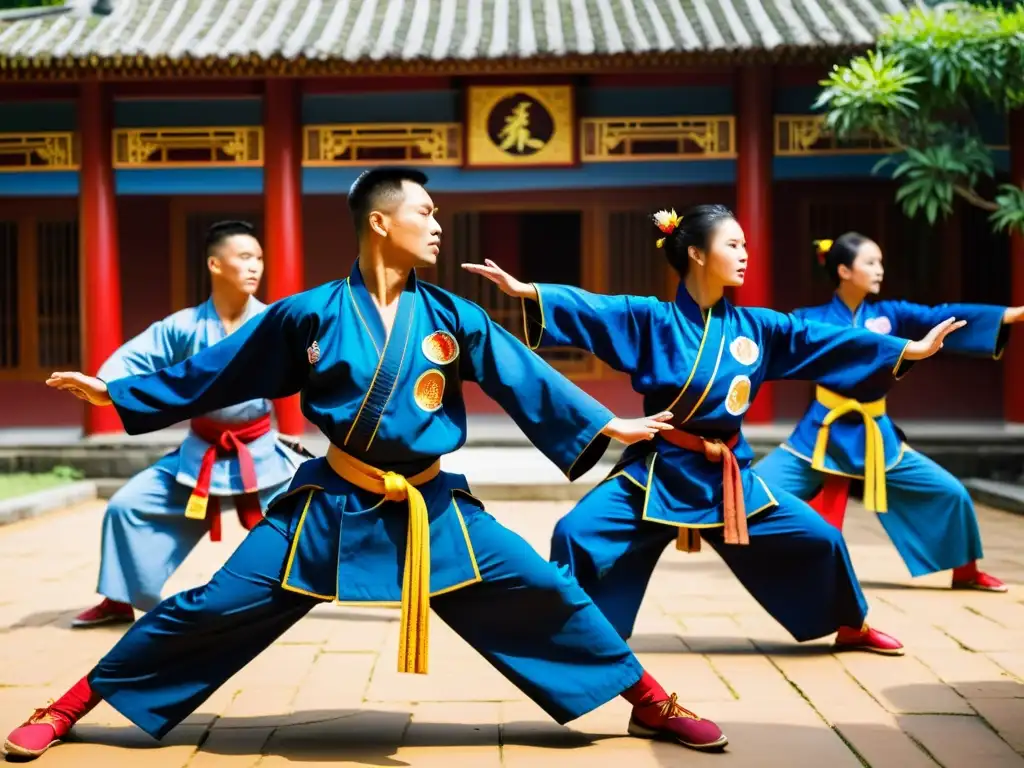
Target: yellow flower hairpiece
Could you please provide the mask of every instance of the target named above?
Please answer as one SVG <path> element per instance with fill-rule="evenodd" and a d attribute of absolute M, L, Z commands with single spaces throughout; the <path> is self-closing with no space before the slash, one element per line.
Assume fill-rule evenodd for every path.
<path fill-rule="evenodd" d="M 833 246 L 833 240 L 829 239 L 822 239 L 813 241 L 816 249 L 817 260 L 820 265 L 824 266 L 826 262 L 826 256 Z"/>
<path fill-rule="evenodd" d="M 673 209 L 669 210 L 660 210 L 653 215 L 653 220 L 658 229 L 666 235 L 668 235 L 675 231 L 682 219 Z M 662 237 L 656 241 L 656 248 L 662 248 L 666 238 Z"/>

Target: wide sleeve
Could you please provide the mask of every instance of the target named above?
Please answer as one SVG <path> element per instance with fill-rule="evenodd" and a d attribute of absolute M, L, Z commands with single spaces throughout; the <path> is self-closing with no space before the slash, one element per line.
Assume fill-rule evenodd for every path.
<path fill-rule="evenodd" d="M 896 321 L 895 332 L 904 337 L 911 338 L 922 338 L 931 328 L 950 317 L 966 321 L 966 325 L 945 339 L 943 343 L 943 351 L 967 355 L 1000 358 L 1008 341 L 1011 326 L 1003 323 L 1005 306 L 963 303 L 949 303 L 930 306 L 903 301 L 884 302 L 884 308 Z"/>
<path fill-rule="evenodd" d="M 141 333 L 131 339 L 115 351 L 101 366 L 96 376 L 106 382 L 129 376 L 135 376 L 151 373 L 179 362 L 188 356 L 188 335 L 182 327 L 180 313 L 154 323 Z"/>
<path fill-rule="evenodd" d="M 914 363 L 903 359 L 908 340 L 852 327 L 848 328 L 801 319 L 795 316 L 766 311 L 759 315 L 767 342 L 768 354 L 766 380 L 811 380 L 827 388 L 842 389 L 876 381 L 883 387 L 904 375 Z"/>
<path fill-rule="evenodd" d="M 305 385 L 310 367 L 306 349 L 316 337 L 319 325 L 317 315 L 302 306 L 308 299 L 299 294 L 277 302 L 221 341 L 176 364 L 148 374 L 117 379 L 107 383 L 110 396 L 129 435 L 150 432 L 230 405 L 258 398 L 276 399 L 294 394 Z"/>
<path fill-rule="evenodd" d="M 599 433 L 615 417 L 612 412 L 569 381 L 507 331 L 493 322 L 481 308 L 469 302 L 458 304 L 462 350 L 460 372 L 463 380 L 475 382 L 508 413 L 532 443 L 571 480 L 575 480 L 595 465 L 607 448 L 610 439 Z"/>
<path fill-rule="evenodd" d="M 631 373 L 636 369 L 643 339 L 647 331 L 653 299 L 633 296 L 611 296 L 591 293 L 575 287 L 549 284 L 536 284 L 537 300 L 523 299 L 524 337 L 530 349 L 545 347 L 571 347 L 588 351 L 616 370 Z"/>

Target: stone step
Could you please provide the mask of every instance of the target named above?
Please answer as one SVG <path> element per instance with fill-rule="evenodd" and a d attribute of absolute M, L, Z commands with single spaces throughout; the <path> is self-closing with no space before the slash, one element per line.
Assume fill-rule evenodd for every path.
<path fill-rule="evenodd" d="M 969 478 L 963 481 L 965 486 L 976 501 L 989 506 L 1018 514 L 1024 515 L 1024 484 L 981 478 Z"/>

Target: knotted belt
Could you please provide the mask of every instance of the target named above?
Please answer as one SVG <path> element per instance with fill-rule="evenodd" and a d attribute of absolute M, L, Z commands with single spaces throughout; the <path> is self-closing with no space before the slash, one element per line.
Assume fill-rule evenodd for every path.
<path fill-rule="evenodd" d="M 845 415 L 855 413 L 862 417 L 865 428 L 864 482 L 863 502 L 866 509 L 880 513 L 887 512 L 886 467 L 883 436 L 876 420 L 886 414 L 885 398 L 865 403 L 844 397 L 821 386 L 816 386 L 816 401 L 829 410 L 818 431 L 811 464 L 812 468 L 818 471 L 824 471 L 830 428 L 835 421 Z"/>
<path fill-rule="evenodd" d="M 425 500 L 417 487 L 435 478 L 440 473 L 440 460 L 436 461 L 425 470 L 408 478 L 393 472 L 380 470 L 352 457 L 331 443 L 326 454 L 327 462 L 340 477 L 367 492 L 382 495 L 389 501 L 407 501 L 409 514 L 401 603 L 400 642 L 398 665 L 398 672 L 426 674 L 428 652 L 430 580 L 430 536 L 428 511 Z"/>
<path fill-rule="evenodd" d="M 185 514 L 186 518 L 202 520 L 209 518 L 209 533 L 212 541 L 221 541 L 220 499 L 209 494 L 213 467 L 218 457 L 237 455 L 244 492 L 233 497 L 240 522 L 247 530 L 251 530 L 262 518 L 255 464 L 247 445 L 271 431 L 271 416 L 267 414 L 261 418 L 241 424 L 220 422 L 204 417 L 193 419 L 190 423 L 191 430 L 199 437 L 210 444 L 202 459 L 195 487 L 186 505 Z"/>
<path fill-rule="evenodd" d="M 725 442 L 718 440 L 707 440 L 697 435 L 675 429 L 660 433 L 661 437 L 670 443 L 684 449 L 703 454 L 708 461 L 722 464 L 724 541 L 728 544 L 747 545 L 749 541 L 742 478 L 738 462 L 732 450 L 738 444 L 739 432 Z M 698 529 L 681 527 L 678 535 L 676 547 L 681 551 L 696 552 L 700 550 L 700 535 Z"/>

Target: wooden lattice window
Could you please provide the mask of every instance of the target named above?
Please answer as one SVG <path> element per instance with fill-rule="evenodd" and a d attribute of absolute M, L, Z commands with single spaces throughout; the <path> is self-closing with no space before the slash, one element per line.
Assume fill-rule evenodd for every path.
<path fill-rule="evenodd" d="M 43 218 L 31 212 L 0 222 L 0 379 L 37 379 L 55 369 L 81 367 L 81 322 L 79 232 L 77 221 L 66 218 Z"/>
<path fill-rule="evenodd" d="M 579 212 L 562 212 L 493 213 L 472 211 L 455 213 L 445 227 L 446 234 L 435 270 L 422 271 L 421 277 L 478 304 L 486 310 L 491 318 L 518 338 L 523 339 L 523 327 L 520 301 L 504 295 L 493 283 L 463 271 L 459 265 L 465 262 L 480 263 L 492 253 L 502 235 L 496 232 L 499 217 L 503 227 L 512 227 L 517 244 L 514 264 L 502 263 L 524 281 L 557 282 L 579 285 L 582 277 L 581 218 Z M 574 377 L 592 375 L 596 367 L 592 356 L 576 350 L 551 348 L 538 352 L 559 371 Z"/>
<path fill-rule="evenodd" d="M 672 289 L 677 282 L 662 253 L 656 249 L 650 215 L 646 212 L 627 211 L 612 213 L 608 219 L 608 271 L 607 292 L 611 294 L 626 294 L 640 296 L 652 296 L 662 299 L 673 299 Z"/>
<path fill-rule="evenodd" d="M 20 297 L 18 233 L 18 222 L 0 221 L 0 371 L 15 371 L 19 366 L 21 355 L 21 344 L 19 324 Z"/>
<path fill-rule="evenodd" d="M 37 227 L 37 288 L 38 328 L 38 364 L 41 368 L 78 367 L 80 362 L 80 311 L 78 222 L 56 221 L 39 221 Z M 117 301 L 119 297 L 114 296 L 107 299 Z"/>

